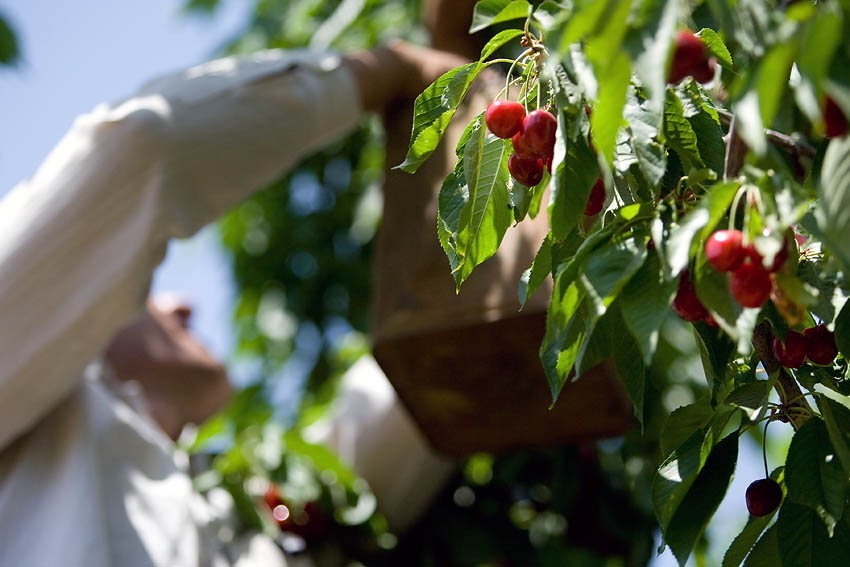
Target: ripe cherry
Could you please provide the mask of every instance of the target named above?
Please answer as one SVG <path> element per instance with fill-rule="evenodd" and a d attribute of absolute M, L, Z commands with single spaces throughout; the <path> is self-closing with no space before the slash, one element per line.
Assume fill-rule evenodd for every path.
<path fill-rule="evenodd" d="M 527 147 L 538 155 L 543 156 L 553 152 L 557 127 L 557 120 L 552 114 L 544 110 L 537 109 L 531 112 L 524 118 L 520 132 L 522 140 Z"/>
<path fill-rule="evenodd" d="M 542 159 L 536 157 L 530 158 L 525 158 L 517 154 L 512 154 L 508 163 L 508 168 L 511 175 L 518 183 L 530 187 L 537 185 L 542 180 L 544 164 Z"/>
<path fill-rule="evenodd" d="M 723 272 L 733 271 L 739 267 L 743 261 L 746 255 L 746 251 L 743 245 L 743 234 L 737 230 L 721 230 L 713 233 L 706 242 L 705 250 L 707 259 L 714 269 Z"/>
<path fill-rule="evenodd" d="M 772 349 L 774 354 L 777 359 L 784 367 L 791 368 L 800 368 L 805 361 L 809 347 L 809 340 L 806 335 L 789 329 L 784 345 L 778 337 L 774 337 L 772 344 Z"/>
<path fill-rule="evenodd" d="M 751 515 L 759 517 L 769 515 L 777 509 L 782 499 L 782 490 L 779 484 L 775 480 L 768 478 L 753 481 L 749 486 L 746 492 L 746 503 L 748 510 Z"/>
<path fill-rule="evenodd" d="M 826 128 L 826 137 L 830 138 L 842 136 L 847 133 L 850 128 L 848 121 L 842 110 L 831 97 L 827 96 L 824 111 L 824 116 Z"/>
<path fill-rule="evenodd" d="M 707 65 L 707 50 L 705 44 L 689 30 L 680 30 L 676 36 L 671 66 L 668 78 L 668 84 L 675 84 L 679 82 L 689 75 L 691 75 L 696 71 L 699 75 L 702 70 L 702 77 L 705 73 L 702 68 Z"/>
<path fill-rule="evenodd" d="M 730 290 L 732 295 L 742 306 L 754 308 L 760 307 L 766 302 L 770 295 L 772 284 L 769 272 L 759 265 L 747 258 L 733 273 L 730 284 Z"/>
<path fill-rule="evenodd" d="M 834 335 L 823 323 L 818 325 L 804 330 L 804 334 L 808 339 L 808 358 L 816 364 L 823 365 L 831 365 L 838 353 Z"/>
<path fill-rule="evenodd" d="M 681 274 L 678 285 L 677 293 L 674 299 L 672 306 L 674 310 L 680 317 L 686 321 L 693 322 L 702 320 L 709 314 L 698 298 L 696 294 L 693 282 L 690 278 L 690 274 L 688 270 L 684 270 Z"/>
<path fill-rule="evenodd" d="M 709 313 L 710 314 L 707 314 L 704 320 L 706 324 L 710 327 L 714 328 L 718 328 L 720 326 L 719 325 L 713 316 Z"/>
<path fill-rule="evenodd" d="M 716 66 L 716 61 L 713 57 L 709 59 L 705 59 L 699 66 L 692 70 L 691 74 L 697 82 L 703 84 L 711 82 L 714 79 Z"/>
<path fill-rule="evenodd" d="M 503 139 L 510 138 L 519 131 L 526 115 L 524 106 L 516 101 L 502 100 L 495 100 L 489 104 L 485 113 L 485 121 L 490 131 L 498 137 Z"/>
<path fill-rule="evenodd" d="M 584 213 L 587 216 L 592 216 L 597 214 L 602 210 L 604 203 L 606 194 L 605 193 L 605 186 L 602 178 L 598 178 L 592 188 Z"/>
<path fill-rule="evenodd" d="M 748 245 L 745 250 L 746 254 L 755 264 L 764 268 L 769 272 L 772 273 L 779 271 L 788 259 L 789 251 L 789 246 L 787 240 L 783 238 L 782 248 L 776 254 L 771 265 L 769 266 L 764 266 L 764 259 L 753 244 Z"/>
<path fill-rule="evenodd" d="M 528 148 L 522 140 L 521 135 L 518 130 L 511 138 L 512 145 L 516 154 L 524 158 L 532 158 L 539 157 L 532 150 Z"/>

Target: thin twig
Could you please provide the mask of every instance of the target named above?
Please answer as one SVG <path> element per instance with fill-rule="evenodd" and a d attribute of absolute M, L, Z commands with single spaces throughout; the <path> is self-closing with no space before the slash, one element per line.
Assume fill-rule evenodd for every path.
<path fill-rule="evenodd" d="M 765 129 L 765 133 L 768 139 L 774 144 L 789 153 L 812 159 L 816 153 L 816 149 L 804 141 L 799 140 L 780 132 L 770 129 Z M 733 116 L 731 112 L 721 109 L 717 109 L 718 115 L 721 123 L 728 126 L 732 124 Z"/>

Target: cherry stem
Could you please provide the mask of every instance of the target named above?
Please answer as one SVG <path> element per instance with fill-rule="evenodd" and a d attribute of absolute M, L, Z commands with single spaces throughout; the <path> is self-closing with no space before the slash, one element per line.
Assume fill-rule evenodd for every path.
<path fill-rule="evenodd" d="M 525 65 L 520 61 L 523 59 L 533 51 L 531 49 L 527 49 L 520 54 L 516 59 L 512 61 L 511 67 L 509 69 L 507 74 L 506 81 L 505 90 L 506 98 L 509 98 L 509 89 L 511 82 L 511 75 L 515 66 L 519 65 L 525 70 Z M 488 61 L 487 65 L 491 64 Z"/>
<path fill-rule="evenodd" d="M 765 478 L 769 478 L 768 464 L 767 459 L 766 449 L 767 437 L 767 430 L 770 420 L 767 420 L 764 427 L 763 440 L 763 457 L 765 473 Z"/>
<path fill-rule="evenodd" d="M 742 185 L 737 191 L 732 203 L 730 214 L 730 219 L 728 228 L 732 230 L 736 228 L 736 224 L 737 210 L 742 196 L 746 191 L 746 187 Z"/>

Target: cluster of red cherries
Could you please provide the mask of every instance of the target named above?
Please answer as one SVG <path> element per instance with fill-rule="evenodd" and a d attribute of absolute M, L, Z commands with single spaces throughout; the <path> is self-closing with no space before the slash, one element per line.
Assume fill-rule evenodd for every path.
<path fill-rule="evenodd" d="M 523 105 L 515 101 L 499 99 L 490 103 L 485 113 L 485 121 L 489 130 L 496 136 L 503 139 L 511 139 L 514 152 L 509 159 L 508 168 L 511 175 L 516 182 L 529 187 L 533 187 L 540 183 L 543 177 L 544 166 L 551 174 L 557 124 L 557 120 L 549 111 L 538 109 L 527 113 Z M 599 178 L 594 185 L 584 213 L 588 216 L 595 215 L 601 211 L 605 198 L 605 189 L 603 180 Z"/>
<path fill-rule="evenodd" d="M 298 536 L 308 543 L 320 540 L 326 535 L 330 528 L 328 520 L 317 501 L 313 501 L 306 503 L 302 510 L 297 510 L 283 499 L 276 485 L 271 483 L 263 496 L 263 501 L 282 531 Z"/>

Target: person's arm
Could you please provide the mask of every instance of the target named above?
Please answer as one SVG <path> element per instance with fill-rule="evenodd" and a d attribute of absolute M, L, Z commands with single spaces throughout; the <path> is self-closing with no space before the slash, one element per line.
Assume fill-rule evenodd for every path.
<path fill-rule="evenodd" d="M 387 68 L 308 52 L 286 53 L 275 51 L 217 61 L 148 84 L 134 97 L 113 106 L 102 106 L 78 120 L 31 180 L 14 189 L 0 205 L 0 433 L 0 449 L 28 429 L 79 383 L 81 372 L 114 333 L 143 307 L 154 268 L 163 259 L 169 237 L 189 235 L 280 175 L 301 158 L 350 130 L 359 120 L 364 109 L 388 100 L 411 78 L 398 76 L 386 82 Z M 404 69 L 424 69 L 408 62 L 409 54 L 398 53 Z M 387 85 L 381 93 L 370 92 L 375 84 Z"/>

